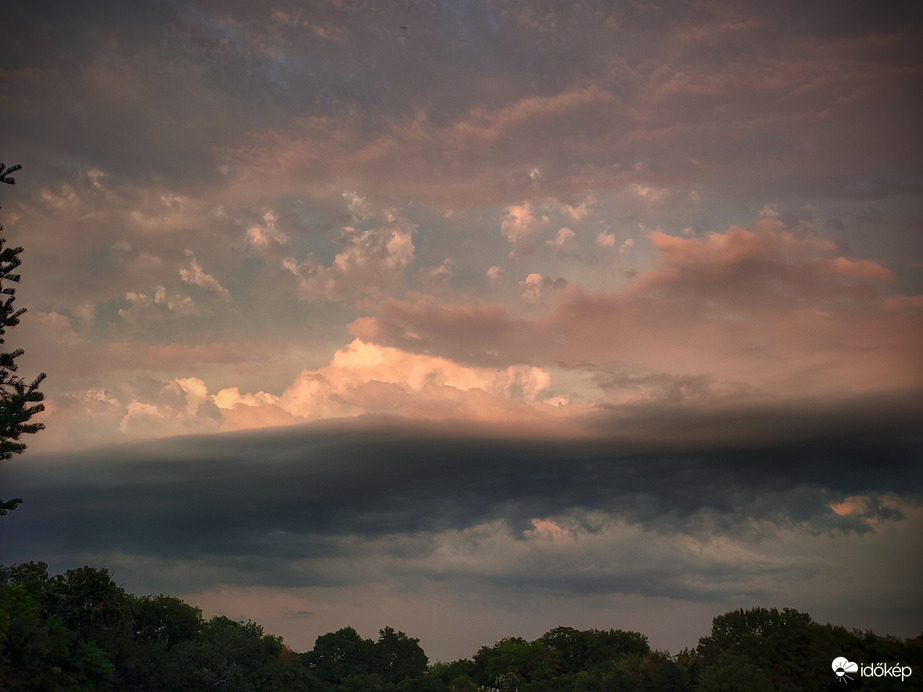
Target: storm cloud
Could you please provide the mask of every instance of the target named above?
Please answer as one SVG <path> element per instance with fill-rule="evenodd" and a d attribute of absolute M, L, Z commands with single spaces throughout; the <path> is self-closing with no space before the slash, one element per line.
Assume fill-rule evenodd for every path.
<path fill-rule="evenodd" d="M 595 435 L 569 439 L 500 435 L 500 428 L 440 424 L 410 425 L 394 418 L 199 437 L 180 437 L 144 444 L 114 446 L 87 453 L 40 456 L 7 470 L 7 484 L 30 500 L 4 524 L 6 560 L 52 555 L 61 567 L 85 560 L 117 560 L 120 573 L 151 590 L 176 588 L 168 568 L 159 576 L 143 573 L 142 564 L 184 565 L 184 587 L 204 589 L 216 581 L 228 587 L 286 589 L 364 587 L 383 582 L 478 583 L 502 593 L 543 592 L 580 597 L 617 595 L 731 606 L 741 598 L 767 603 L 785 593 L 788 580 L 815 581 L 797 561 L 774 553 L 780 536 L 818 546 L 867 540 L 888 527 L 901 526 L 912 535 L 920 528 L 923 494 L 917 408 L 898 401 L 860 400 L 834 411 L 744 410 L 709 415 L 682 409 L 634 414 L 648 425 L 635 427 L 630 416 L 594 419 Z M 904 555 L 877 567 L 905 597 L 911 596 L 919 562 Z M 893 408 L 912 409 L 911 415 L 893 417 Z M 912 620 L 922 613 L 909 609 L 902 616 Z"/>
<path fill-rule="evenodd" d="M 716 614 L 738 606 L 798 607 L 821 619 L 903 635 L 919 634 L 920 444 L 923 332 L 920 217 L 923 15 L 915 3 L 752 4 L 673 1 L 265 2 L 191 0 L 57 3 L 37 0 L 0 7 L 6 52 L 0 78 L 4 162 L 23 166 L 0 200 L 7 242 L 25 247 L 17 304 L 30 309 L 5 337 L 25 378 L 45 370 L 46 410 L 26 456 L 0 467 L 1 496 L 26 500 L 2 525 L 1 561 L 45 560 L 58 570 L 87 563 L 110 567 L 130 590 L 181 594 L 210 613 L 256 618 L 297 648 L 310 648 L 316 635 L 351 623 L 367 635 L 388 624 L 420 637 L 434 657 L 459 657 L 501 635 L 535 636 L 555 625 L 636 628 L 672 650 L 694 644 Z"/>

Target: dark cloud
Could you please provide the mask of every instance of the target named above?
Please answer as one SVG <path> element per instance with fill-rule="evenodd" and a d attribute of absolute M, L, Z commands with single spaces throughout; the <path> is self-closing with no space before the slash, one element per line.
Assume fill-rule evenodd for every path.
<path fill-rule="evenodd" d="M 812 532 L 870 530 L 864 519 L 898 518 L 899 514 L 879 499 L 860 516 L 839 516 L 830 507 L 849 496 L 865 493 L 879 496 L 923 493 L 923 474 L 917 461 L 921 445 L 913 421 L 905 402 L 871 401 L 828 412 L 747 410 L 710 415 L 679 410 L 643 411 L 604 423 L 611 436 L 579 441 L 506 439 L 480 435 L 453 436 L 447 429 L 362 424 L 169 439 L 154 443 L 100 449 L 85 453 L 40 457 L 5 468 L 5 487 L 28 500 L 10 521 L 5 551 L 12 559 L 84 552 L 126 551 L 171 559 L 251 558 L 269 561 L 344 554 L 344 537 L 380 538 L 386 535 L 462 531 L 484 522 L 503 520 L 515 530 L 529 529 L 533 518 L 596 510 L 665 533 L 702 530 L 730 536 L 792 526 Z"/>

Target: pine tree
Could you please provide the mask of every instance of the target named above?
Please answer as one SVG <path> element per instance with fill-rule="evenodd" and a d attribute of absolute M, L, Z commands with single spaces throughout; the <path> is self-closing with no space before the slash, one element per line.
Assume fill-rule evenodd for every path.
<path fill-rule="evenodd" d="M 0 352 L 0 461 L 9 460 L 26 449 L 26 445 L 19 440 L 25 434 L 33 434 L 44 428 L 43 423 L 29 423 L 32 417 L 45 408 L 40 402 L 44 400 L 44 394 L 37 389 L 46 375 L 41 373 L 29 383 L 17 375 L 17 360 L 23 353 L 22 348 L 9 352 Z M 6 329 L 18 325 L 25 308 L 14 309 L 16 289 L 8 284 L 20 282 L 20 275 L 13 272 L 22 263 L 19 257 L 23 247 L 4 247 L 6 240 L 0 236 L 0 296 L 5 296 L 0 303 L 0 345 L 4 344 Z M 13 185 L 16 180 L 8 174 L 20 169 L 19 165 L 7 167 L 0 162 L 0 182 Z M 7 514 L 22 502 L 21 497 L 4 501 L 0 498 L 0 516 Z"/>

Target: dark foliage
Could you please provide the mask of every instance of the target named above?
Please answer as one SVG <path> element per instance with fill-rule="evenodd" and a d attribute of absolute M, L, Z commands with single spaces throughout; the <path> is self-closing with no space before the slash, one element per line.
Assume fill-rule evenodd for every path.
<path fill-rule="evenodd" d="M 33 416 L 44 409 L 42 403 L 44 396 L 38 388 L 46 373 L 40 374 L 29 383 L 16 374 L 17 368 L 16 360 L 23 354 L 22 348 L 9 352 L 0 352 L 0 461 L 9 460 L 26 449 L 26 445 L 20 441 L 23 435 L 35 433 L 44 428 L 43 424 L 29 422 Z M 16 289 L 9 284 L 19 283 L 22 277 L 14 271 L 22 264 L 19 256 L 23 251 L 22 247 L 4 247 L 6 240 L 0 236 L 0 297 L 0 345 L 5 344 L 6 329 L 17 326 L 25 308 L 14 308 Z M 9 175 L 22 167 L 18 165 L 7 167 L 0 162 L 0 182 L 14 184 L 16 180 Z M 20 497 L 7 500 L 0 499 L 0 517 L 13 510 L 23 501 Z"/>
<path fill-rule="evenodd" d="M 714 619 L 711 634 L 693 651 L 685 650 L 676 656 L 651 649 L 644 634 L 619 630 L 580 630 L 559 626 L 533 641 L 510 637 L 481 648 L 471 659 L 430 665 L 417 640 L 386 626 L 375 641 L 364 639 L 350 626 L 318 637 L 312 650 L 300 655 L 286 648 L 280 638 L 266 634 L 258 624 L 216 617 L 206 622 L 198 609 L 170 596 L 132 596 L 116 584 L 105 569 L 84 567 L 51 577 L 44 562 L 0 567 L 0 690 L 191 692 L 195 690 L 329 692 L 352 690 L 364 692 L 560 692 L 565 691 L 698 692 L 844 689 L 829 664 L 839 655 L 858 662 L 911 665 L 913 673 L 909 679 L 854 677 L 848 689 L 877 690 L 919 690 L 923 669 L 923 638 L 903 640 L 816 623 L 801 611 L 758 608 L 729 612 Z"/>

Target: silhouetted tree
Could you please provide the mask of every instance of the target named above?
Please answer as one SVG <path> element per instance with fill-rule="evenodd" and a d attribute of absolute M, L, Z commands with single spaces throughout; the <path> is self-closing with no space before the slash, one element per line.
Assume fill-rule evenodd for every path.
<path fill-rule="evenodd" d="M 427 672 L 428 659 L 424 651 L 419 645 L 419 640 L 408 636 L 403 632 L 397 632 L 390 627 L 381 628 L 379 639 L 374 648 L 372 671 L 382 677 L 385 681 L 396 684 L 407 678 L 413 678 L 421 676 Z"/>
<path fill-rule="evenodd" d="M 50 577 L 45 562 L 0 567 L 0 690 L 7 692 L 118 690 L 122 692 L 198 692 L 215 689 L 230 692 L 587 692 L 795 692 L 841 688 L 828 662 L 841 655 L 858 662 L 892 662 L 912 667 L 914 677 L 923 665 L 923 637 L 905 640 L 813 622 L 808 614 L 792 610 L 757 608 L 730 612 L 714 618 L 711 635 L 700 640 L 697 650 L 684 650 L 674 658 L 668 652 L 651 650 L 644 635 L 634 632 L 557 627 L 533 642 L 510 636 L 466 659 L 426 666 L 426 656 L 417 640 L 386 626 L 377 642 L 362 638 L 351 626 L 318 637 L 313 651 L 298 655 L 256 623 L 235 621 L 220 616 L 204 622 L 200 610 L 170 596 L 138 597 L 125 592 L 104 569 L 84 567 Z M 893 692 L 920 689 L 915 677 L 908 679 L 856 679 L 856 688 Z"/>
<path fill-rule="evenodd" d="M 40 373 L 35 379 L 28 383 L 16 374 L 17 366 L 16 361 L 23 353 L 22 348 L 9 352 L 0 353 L 0 460 L 8 460 L 26 450 L 26 445 L 19 441 L 23 434 L 34 434 L 45 427 L 42 423 L 29 423 L 30 419 L 45 408 L 40 402 L 45 398 L 38 388 L 46 373 Z M 0 295 L 7 296 L 0 303 L 0 344 L 5 343 L 4 336 L 7 328 L 18 326 L 21 315 L 25 312 L 25 308 L 15 309 L 13 305 L 16 289 L 8 284 L 20 282 L 20 275 L 13 272 L 22 263 L 18 255 L 23 251 L 22 247 L 4 247 L 5 239 L 0 236 Z M 0 183 L 15 184 L 15 178 L 8 175 L 22 167 L 18 165 L 7 167 L 0 162 Z M 0 498 L 0 516 L 7 514 L 22 502 L 21 497 L 4 501 Z"/>
<path fill-rule="evenodd" d="M 817 637 L 817 627 L 808 614 L 789 608 L 754 608 L 746 610 L 742 609 L 726 613 L 713 619 L 711 635 L 700 640 L 697 652 L 705 667 L 718 665 L 724 671 L 718 677 L 725 680 L 729 657 L 743 657 L 763 673 L 770 684 L 769 688 L 786 692 L 821 686 L 827 681 L 826 672 L 814 662 L 835 657 L 828 652 L 822 654 L 816 650 L 821 640 Z"/>
<path fill-rule="evenodd" d="M 313 651 L 304 654 L 304 660 L 310 671 L 324 682 L 339 684 L 350 677 L 369 674 L 374 660 L 374 643 L 370 640 L 362 638 L 354 628 L 347 626 L 335 632 L 317 637 Z"/>

